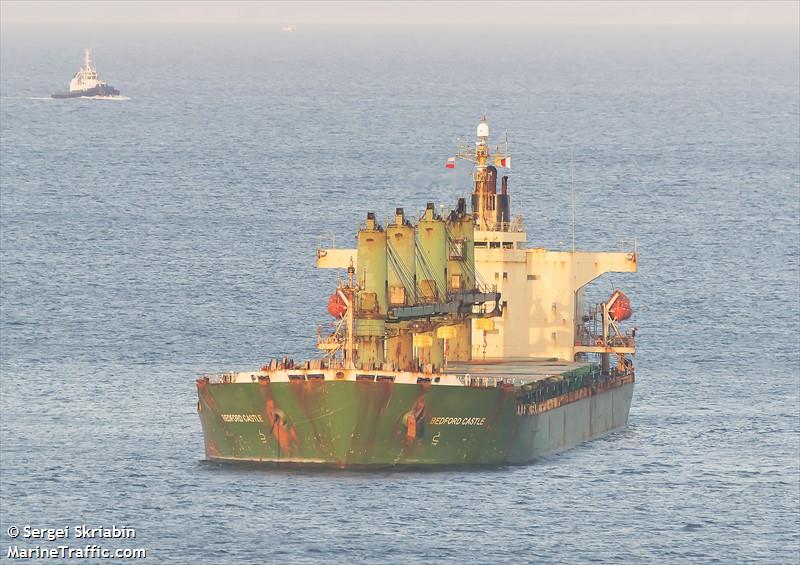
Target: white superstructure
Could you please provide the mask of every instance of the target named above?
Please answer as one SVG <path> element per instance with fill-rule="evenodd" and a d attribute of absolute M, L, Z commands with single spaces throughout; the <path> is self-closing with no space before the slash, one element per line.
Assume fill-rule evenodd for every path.
<path fill-rule="evenodd" d="M 99 78 L 96 69 L 93 64 L 91 50 L 86 47 L 84 65 L 76 74 L 70 82 L 69 91 L 72 92 L 88 90 L 104 84 Z"/>
<path fill-rule="evenodd" d="M 475 230 L 475 268 L 489 284 L 496 285 L 503 303 L 503 316 L 492 320 L 494 327 L 486 330 L 473 326 L 473 359 L 481 359 L 530 357 L 572 360 L 576 353 L 604 353 L 606 348 L 597 344 L 586 345 L 580 340 L 579 325 L 584 309 L 582 294 L 587 284 L 607 272 L 637 272 L 637 256 L 635 251 L 621 252 L 559 251 L 528 247 L 525 231 L 491 231 Z M 634 353 L 632 341 L 628 347 L 614 347 L 614 353 Z"/>

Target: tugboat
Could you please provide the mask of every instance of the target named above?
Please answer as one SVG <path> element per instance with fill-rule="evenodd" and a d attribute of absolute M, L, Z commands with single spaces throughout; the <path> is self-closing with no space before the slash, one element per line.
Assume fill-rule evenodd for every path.
<path fill-rule="evenodd" d="M 637 248 L 623 252 L 555 251 L 529 246 L 522 219 L 511 217 L 508 175 L 498 178 L 498 168 L 511 169 L 507 143 L 503 153 L 490 153 L 488 124 L 485 117 L 477 127 L 477 143 L 460 147 L 457 157 L 474 164 L 470 211 L 464 197 L 448 215 L 440 215 L 432 201 L 416 219 L 397 208 L 384 229 L 371 211 L 358 231 L 356 249 L 318 248 L 317 267 L 347 270 L 327 303 L 336 328 L 327 336 L 319 327 L 317 345 L 323 355 L 312 360 L 271 359 L 255 370 L 204 375 L 197 379 L 198 409 L 205 440 L 205 456 L 212 461 L 346 468 L 527 463 L 626 427 L 635 381 L 633 362 L 635 330 L 626 331 L 621 324 L 632 316 L 631 301 L 617 289 L 606 302 L 589 306 L 583 293 L 587 284 L 608 272 L 637 272 Z"/>
<path fill-rule="evenodd" d="M 83 68 L 81 68 L 70 82 L 69 91 L 65 92 L 52 94 L 52 98 L 60 99 L 67 98 L 90 97 L 103 97 L 118 96 L 120 92 L 105 82 L 100 80 L 92 60 L 91 50 L 87 48 L 85 51 L 85 59 Z"/>

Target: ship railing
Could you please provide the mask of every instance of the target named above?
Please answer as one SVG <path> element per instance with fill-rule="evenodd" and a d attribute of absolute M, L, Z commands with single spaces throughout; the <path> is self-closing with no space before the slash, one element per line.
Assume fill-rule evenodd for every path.
<path fill-rule="evenodd" d="M 513 386 L 518 387 L 535 382 L 529 378 L 523 377 L 497 376 L 478 376 L 465 375 L 457 377 L 463 386 L 481 388 L 494 388 L 504 386 Z"/>
<path fill-rule="evenodd" d="M 475 281 L 473 288 L 466 289 L 450 290 L 447 295 L 449 300 L 458 300 L 464 302 L 471 302 L 476 299 L 485 299 L 490 301 L 494 299 L 492 296 L 480 296 L 483 295 L 491 295 L 498 294 L 498 285 L 495 283 L 490 284 L 485 282 Z"/>
<path fill-rule="evenodd" d="M 607 346 L 610 347 L 622 347 L 635 348 L 635 334 L 631 331 L 623 335 L 609 336 Z M 602 336 L 596 336 L 589 332 L 583 332 L 577 337 L 575 345 L 590 347 L 604 346 Z"/>
<path fill-rule="evenodd" d="M 326 232 L 319 235 L 318 240 L 318 244 L 317 249 L 332 249 L 336 248 L 336 236 L 335 232 Z"/>
<path fill-rule="evenodd" d="M 518 215 L 509 222 L 501 222 L 487 223 L 484 227 L 480 228 L 489 231 L 514 232 L 524 232 L 525 230 L 522 217 Z"/>
<path fill-rule="evenodd" d="M 230 383 L 235 382 L 237 374 L 236 372 L 223 372 L 221 373 L 207 374 L 203 374 L 201 378 L 206 379 L 211 383 L 214 384 Z"/>
<path fill-rule="evenodd" d="M 631 240 L 618 240 L 619 252 L 632 252 L 634 257 L 638 254 L 637 245 L 637 239 Z"/>
<path fill-rule="evenodd" d="M 631 335 L 627 335 L 623 336 L 617 336 L 609 337 L 607 345 L 609 347 L 635 347 L 634 337 Z M 603 346 L 603 340 L 601 336 L 596 337 L 584 334 L 576 340 L 576 345 L 589 347 L 598 346 Z"/>

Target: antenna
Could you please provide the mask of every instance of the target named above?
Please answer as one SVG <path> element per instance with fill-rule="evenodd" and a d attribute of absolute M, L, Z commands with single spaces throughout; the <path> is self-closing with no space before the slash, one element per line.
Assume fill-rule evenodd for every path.
<path fill-rule="evenodd" d="M 575 253 L 575 233 L 576 211 L 575 193 L 574 182 L 574 149 L 571 148 L 570 171 L 571 195 L 572 217 L 572 252 Z"/>

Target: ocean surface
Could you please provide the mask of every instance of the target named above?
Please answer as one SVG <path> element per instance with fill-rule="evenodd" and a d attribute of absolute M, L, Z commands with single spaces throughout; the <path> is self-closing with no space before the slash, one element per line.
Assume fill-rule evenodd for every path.
<path fill-rule="evenodd" d="M 9 527 L 124 526 L 136 528 L 136 540 L 101 540 L 104 547 L 146 547 L 150 563 L 434 563 L 547 563 L 797 563 L 800 558 L 800 67 L 797 27 L 773 28 L 487 28 L 301 26 L 292 34 L 273 26 L 193 26 L 41 27 L 4 25 L 0 37 L 0 549 L 6 557 Z M 564 250 L 571 246 L 570 169 L 574 169 L 577 248 L 612 251 L 635 241 L 641 258 L 639 274 L 604 276 L 590 290 L 600 301 L 618 286 L 632 298 L 637 327 L 636 386 L 628 429 L 528 466 L 431 472 L 326 472 L 222 466 L 205 462 L 194 381 L 200 373 L 251 368 L 274 356 L 310 357 L 337 273 L 314 269 L 315 246 L 335 234 L 338 244 L 348 246 L 368 210 L 385 219 L 398 205 L 416 214 L 430 200 L 450 206 L 469 190 L 469 167 L 444 168 L 459 138 L 470 142 L 484 112 L 497 143 L 509 132 L 514 167 L 511 174 L 512 213 L 524 216 L 530 245 Z M 50 93 L 65 90 L 87 46 L 94 48 L 98 72 L 126 98 L 114 101 L 48 99 Z M 22 540 L 21 548 L 58 543 Z"/>

